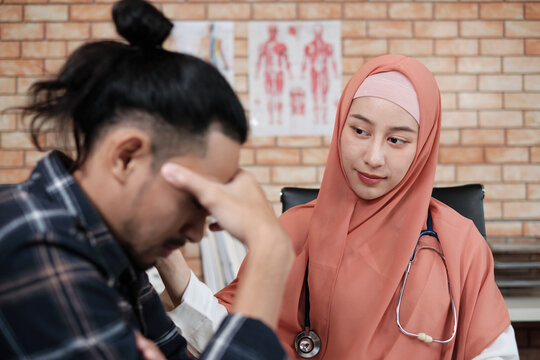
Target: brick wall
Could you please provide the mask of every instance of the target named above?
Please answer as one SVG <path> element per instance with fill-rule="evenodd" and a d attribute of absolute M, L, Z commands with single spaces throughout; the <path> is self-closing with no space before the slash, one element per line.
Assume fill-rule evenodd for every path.
<path fill-rule="evenodd" d="M 370 57 L 388 53 L 401 53 L 418 58 L 435 74 L 442 92 L 443 118 L 440 156 L 436 179 L 438 185 L 480 182 L 486 186 L 485 207 L 488 237 L 491 242 L 540 242 L 540 3 L 521 1 L 503 2 L 489 1 L 453 2 L 425 1 L 421 2 L 389 1 L 358 2 L 354 1 L 273 1 L 180 0 L 155 2 L 172 20 L 235 20 L 235 88 L 248 110 L 247 23 L 251 20 L 297 20 L 340 19 L 342 23 L 343 82 Z M 59 69 L 68 55 L 84 41 L 116 37 L 110 14 L 112 0 L 4 0 L 0 6 L 0 110 L 24 101 L 24 94 L 32 82 Z M 285 185 L 318 186 L 322 177 L 330 136 L 322 137 L 278 137 L 252 138 L 242 150 L 241 164 L 256 175 L 275 208 L 279 213 L 279 189 Z M 24 128 L 13 115 L 3 114 L 0 118 L 0 183 L 18 182 L 24 179 L 41 155 L 32 148 Z"/>

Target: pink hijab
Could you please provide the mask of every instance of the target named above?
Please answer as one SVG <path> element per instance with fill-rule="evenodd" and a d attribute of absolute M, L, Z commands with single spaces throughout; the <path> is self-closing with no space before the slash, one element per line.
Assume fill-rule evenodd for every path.
<path fill-rule="evenodd" d="M 404 56 L 388 55 L 370 60 L 354 74 L 343 92 L 338 108 L 330 151 L 318 198 L 311 203 L 293 208 L 279 218 L 293 242 L 297 255 L 284 296 L 278 334 L 291 356 L 300 358 L 292 351 L 295 335 L 304 328 L 304 295 L 303 282 L 308 258 L 312 329 L 321 337 L 321 352 L 314 359 L 436 358 L 447 359 L 469 359 L 477 355 L 510 325 L 505 303 L 493 279 L 493 260 L 488 246 L 471 221 L 462 217 L 450 208 L 431 198 L 438 153 L 441 117 L 440 94 L 433 75 L 420 62 Z M 355 93 L 369 74 L 396 71 L 406 76 L 414 86 L 418 99 L 420 120 L 417 151 L 412 164 L 402 181 L 385 196 L 369 201 L 358 198 L 348 184 L 341 161 L 340 138 Z M 425 227 L 429 206 L 447 264 L 458 317 L 457 337 L 448 344 L 427 344 L 401 333 L 396 325 L 396 308 L 403 275 L 421 230 Z M 426 250 L 415 261 L 409 277 L 401 306 L 401 322 L 407 330 L 415 333 L 424 332 L 437 339 L 447 339 L 451 335 L 453 323 L 445 269 L 438 255 Z M 237 280 L 216 295 L 226 307 L 232 303 Z M 421 243 L 438 246 L 431 237 Z"/>

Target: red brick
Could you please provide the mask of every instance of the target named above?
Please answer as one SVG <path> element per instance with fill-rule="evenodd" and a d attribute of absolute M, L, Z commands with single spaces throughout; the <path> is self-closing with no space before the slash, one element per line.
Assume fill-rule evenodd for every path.
<path fill-rule="evenodd" d="M 442 113 L 442 128 L 446 129 L 455 128 L 473 128 L 477 127 L 478 123 L 477 115 L 476 111 L 446 111 Z"/>
<path fill-rule="evenodd" d="M 344 56 L 367 56 L 380 55 L 384 54 L 388 52 L 386 40 L 375 40 L 353 39 L 344 39 L 342 51 Z"/>
<path fill-rule="evenodd" d="M 278 142 L 277 141 L 277 146 L 282 147 L 317 147 L 321 145 L 321 137 L 317 136 L 283 136 L 277 138 Z"/>
<path fill-rule="evenodd" d="M 519 127 L 523 126 L 523 116 L 521 111 L 503 111 L 500 110 L 496 111 L 480 111 L 480 126 L 485 127 L 506 128 Z"/>
<path fill-rule="evenodd" d="M 436 39 L 435 42 L 435 53 L 438 55 L 478 55 L 478 43 L 476 40 L 468 39 Z"/>
<path fill-rule="evenodd" d="M 504 26 L 502 21 L 460 21 L 460 32 L 461 36 L 465 37 L 484 38 L 489 37 L 487 38 L 503 37 Z"/>
<path fill-rule="evenodd" d="M 390 40 L 390 53 L 397 53 L 410 56 L 418 56 L 429 55 L 433 54 L 433 44 L 432 40 L 422 40 L 412 39 L 410 40 Z"/>
<path fill-rule="evenodd" d="M 266 166 L 245 166 L 242 168 L 253 174 L 258 182 L 260 183 L 264 183 L 266 184 L 271 183 L 270 171 L 270 167 Z"/>
<path fill-rule="evenodd" d="M 200 20 L 205 19 L 205 4 L 163 4 L 163 13 L 168 17 L 173 20 Z"/>
<path fill-rule="evenodd" d="M 495 237 L 496 236 L 522 236 L 522 223 L 518 221 L 512 221 L 514 222 L 506 221 L 502 221 L 498 222 L 494 221 L 489 221 L 491 222 L 486 223 L 486 235 Z"/>
<path fill-rule="evenodd" d="M 447 73 L 455 73 L 456 69 L 456 59 L 453 57 L 444 57 L 438 56 L 440 57 L 418 57 L 417 59 L 423 63 L 430 71 L 436 74 Z"/>
<path fill-rule="evenodd" d="M 332 19 L 340 19 L 342 15 L 342 8 L 341 4 L 321 3 L 309 3 L 305 4 L 298 4 L 299 18 L 302 19 L 325 19 L 323 20 Z"/>
<path fill-rule="evenodd" d="M 47 155 L 47 152 L 43 152 L 35 150 L 35 151 L 30 150 L 26 150 L 25 152 L 24 150 L 24 163 L 26 167 L 35 167 L 38 161 L 40 160 Z"/>
<path fill-rule="evenodd" d="M 540 199 L 540 184 L 528 184 L 527 187 L 527 198 L 532 199 Z"/>
<path fill-rule="evenodd" d="M 82 39 L 87 40 L 90 36 L 90 28 L 89 24 L 85 23 L 54 23 L 52 24 L 47 24 L 46 29 L 47 39 L 68 39 L 72 40 L 77 39 Z"/>
<path fill-rule="evenodd" d="M 379 38 L 397 37 L 401 38 L 406 37 L 412 37 L 412 23 L 409 21 L 372 21 L 368 23 L 368 34 L 370 37 Z"/>
<path fill-rule="evenodd" d="M 462 138 L 462 144 L 467 145 L 500 145 L 504 144 L 505 138 L 505 134 L 503 129 L 463 129 L 461 134 Z"/>
<path fill-rule="evenodd" d="M 525 42 L 525 54 L 528 55 L 540 55 L 540 40 L 538 39 L 526 39 Z"/>
<path fill-rule="evenodd" d="M 43 21 L 64 21 L 68 20 L 68 5 L 26 5 L 24 13 L 25 19 L 26 22 Z"/>
<path fill-rule="evenodd" d="M 441 94 L 441 104 L 443 112 L 445 112 L 448 110 L 456 110 L 457 108 L 457 98 L 455 93 L 450 93 L 444 92 L 442 93 Z"/>
<path fill-rule="evenodd" d="M 465 73 L 484 73 L 501 72 L 501 62 L 500 58 L 496 57 L 462 57 L 458 59 L 457 68 L 458 66 L 458 72 Z"/>
<path fill-rule="evenodd" d="M 276 148 L 274 149 L 258 149 L 256 152 L 256 163 L 260 165 L 267 165 L 290 164 L 300 164 L 300 153 L 299 149 L 287 148 Z"/>
<path fill-rule="evenodd" d="M 540 222 L 538 221 L 531 221 L 529 222 L 524 222 L 524 235 L 527 236 L 532 236 L 538 238 L 540 238 Z M 540 333 L 537 331 L 535 335 L 532 336 L 532 339 L 539 339 L 540 337 Z M 538 346 L 540 340 L 536 340 L 536 346 Z"/>
<path fill-rule="evenodd" d="M 17 41 L 0 41 L 0 59 L 17 58 L 20 56 L 20 43 Z"/>
<path fill-rule="evenodd" d="M 57 74 L 62 67 L 65 63 L 65 59 L 45 59 L 45 73 L 48 74 Z"/>
<path fill-rule="evenodd" d="M 1 150 L 0 153 L 0 168 L 13 167 L 20 167 L 24 165 L 24 152 L 22 151 L 11 151 Z"/>
<path fill-rule="evenodd" d="M 107 4 L 85 4 L 83 5 L 70 5 L 70 21 L 112 21 L 112 6 Z"/>
<path fill-rule="evenodd" d="M 516 201 L 514 202 L 507 202 L 503 204 L 503 214 L 505 219 L 523 219 L 540 218 L 540 202 L 528 201 Z"/>
<path fill-rule="evenodd" d="M 445 183 L 445 182 L 450 183 L 455 181 L 455 165 L 444 165 L 438 164 L 436 170 L 435 179 L 435 183 L 437 184 L 442 183 L 440 182 Z"/>
<path fill-rule="evenodd" d="M 1 133 L 0 136 L 2 148 L 7 149 L 33 149 L 34 147 L 31 142 L 29 134 L 25 132 L 12 132 L 8 133 Z"/>
<path fill-rule="evenodd" d="M 485 218 L 486 220 L 501 219 L 502 217 L 502 203 L 499 201 L 484 201 L 484 212 Z"/>
<path fill-rule="evenodd" d="M 540 112 L 536 111 L 525 111 L 524 117 L 525 121 L 525 126 L 530 127 L 540 127 Z"/>
<path fill-rule="evenodd" d="M 250 136 L 247 142 L 243 145 L 246 147 L 272 147 L 276 146 L 276 137 L 258 137 Z"/>
<path fill-rule="evenodd" d="M 24 24 L 26 23 L 18 24 L 11 24 L 3 24 L 0 28 L 0 38 L 3 40 L 23 40 L 42 39 L 44 35 L 44 31 L 43 24 L 32 23 Z"/>
<path fill-rule="evenodd" d="M 443 146 L 455 145 L 459 144 L 460 138 L 460 134 L 459 130 L 458 130 L 441 129 L 440 138 L 440 144 Z"/>
<path fill-rule="evenodd" d="M 357 21 L 341 21 L 341 34 L 342 38 L 356 38 L 365 37 L 367 33 L 367 22 L 363 21 L 355 20 Z"/>
<path fill-rule="evenodd" d="M 238 92 L 244 93 L 248 92 L 248 83 L 247 76 L 245 75 L 236 75 L 234 81 L 234 89 Z"/>
<path fill-rule="evenodd" d="M 432 10 L 433 12 L 432 4 L 426 3 L 395 3 L 389 5 L 389 17 L 392 19 L 430 19 L 432 16 Z"/>
<path fill-rule="evenodd" d="M 307 148 L 302 150 L 302 163 L 309 165 L 325 165 L 328 157 L 329 148 Z"/>
<path fill-rule="evenodd" d="M 86 43 L 86 41 L 80 40 L 70 40 L 72 41 L 67 41 L 67 55 L 71 55 L 73 52 Z"/>
<path fill-rule="evenodd" d="M 498 109 L 502 108 L 502 94 L 498 93 L 467 93 L 463 92 L 458 94 L 459 108 L 462 109 Z"/>
<path fill-rule="evenodd" d="M 540 19 L 540 4 L 538 3 L 531 3 L 529 4 L 525 4 L 525 18 L 528 19 Z"/>
<path fill-rule="evenodd" d="M 455 21 L 414 21 L 414 37 L 440 38 L 452 38 L 458 36 L 458 23 Z"/>
<path fill-rule="evenodd" d="M 120 39 L 120 37 L 116 31 L 115 25 L 111 22 L 99 22 L 97 23 L 91 23 L 91 29 L 92 39 Z"/>
<path fill-rule="evenodd" d="M 0 130 L 15 130 L 17 125 L 17 115 L 13 114 L 3 113 L 0 110 Z"/>
<path fill-rule="evenodd" d="M 540 165 L 504 165 L 503 169 L 504 177 L 504 181 L 507 182 L 517 181 L 520 182 L 538 182 L 538 179 L 540 179 Z"/>
<path fill-rule="evenodd" d="M 540 37 L 540 21 L 507 21 L 505 23 L 506 37 L 513 38 L 511 37 L 526 38 L 536 38 Z"/>
<path fill-rule="evenodd" d="M 479 147 L 466 147 L 461 146 L 457 147 L 444 147 L 440 148 L 439 153 L 439 163 L 444 164 L 463 164 L 482 163 L 483 159 L 483 148 Z"/>
<path fill-rule="evenodd" d="M 0 22 L 4 23 L 7 22 L 17 22 L 22 21 L 23 9 L 23 7 L 19 5 L 0 5 Z"/>
<path fill-rule="evenodd" d="M 522 88 L 522 80 L 521 76 L 517 75 L 479 75 L 479 89 L 483 91 L 520 91 Z"/>
<path fill-rule="evenodd" d="M 507 57 L 503 58 L 503 71 L 506 73 L 510 73 L 515 72 L 520 74 L 527 73 L 540 73 L 540 57 L 528 56 L 530 57 Z"/>
<path fill-rule="evenodd" d="M 485 19 L 523 19 L 523 4 L 496 3 L 494 4 L 480 4 L 480 18 Z"/>
<path fill-rule="evenodd" d="M 347 74 L 351 74 L 355 72 L 361 67 L 364 62 L 364 59 L 360 57 L 353 57 L 355 58 L 347 57 L 343 57 L 342 60 L 342 69 L 343 73 Z"/>
<path fill-rule="evenodd" d="M 527 163 L 529 159 L 529 153 L 528 148 L 524 147 L 489 147 L 485 148 L 486 158 L 486 163 Z"/>
<path fill-rule="evenodd" d="M 534 93 L 504 93 L 504 100 L 505 108 L 510 109 L 540 109 L 540 103 L 538 100 L 538 94 Z"/>
<path fill-rule="evenodd" d="M 529 129 L 524 128 L 520 129 L 507 129 L 507 143 L 510 145 L 540 145 L 540 129 Z"/>
<path fill-rule="evenodd" d="M 10 95 L 1 95 L 0 98 L 0 109 L 5 109 L 11 107 L 21 106 L 25 104 L 27 102 L 27 98 L 25 96 L 9 94 Z"/>
<path fill-rule="evenodd" d="M 444 92 L 445 91 L 461 91 L 468 90 L 470 91 L 477 90 L 477 85 L 476 76 L 472 75 L 436 75 L 436 80 L 440 90 Z"/>
<path fill-rule="evenodd" d="M 55 41 L 31 41 L 27 42 L 22 42 L 22 56 L 25 58 L 46 58 L 61 57 L 65 57 L 66 53 L 66 49 L 65 42 Z"/>
<path fill-rule="evenodd" d="M 468 183 L 477 182 L 485 184 L 496 182 L 500 182 L 502 179 L 501 167 L 497 165 L 461 165 L 457 167 L 457 181 L 464 182 Z"/>
<path fill-rule="evenodd" d="M 524 184 L 486 184 L 485 187 L 486 200 L 507 200 L 526 199 L 526 188 Z"/>
<path fill-rule="evenodd" d="M 267 199 L 272 202 L 279 202 L 280 200 L 280 195 L 281 189 L 284 187 L 281 185 L 263 185 L 261 186 L 265 194 Z"/>
<path fill-rule="evenodd" d="M 16 83 L 15 78 L 10 78 L 0 77 L 0 94 L 12 94 L 16 92 Z M 2 110 L 1 108 L 0 111 Z"/>
<path fill-rule="evenodd" d="M 387 5 L 382 3 L 345 3 L 343 11 L 345 19 L 385 19 L 387 12 Z"/>
<path fill-rule="evenodd" d="M 7 3 L 18 4 L 22 4 L 39 3 L 44 3 L 48 1 L 46 0 L 5 0 L 4 3 L 9 4 Z"/>
<path fill-rule="evenodd" d="M 247 40 L 248 34 L 248 24 L 250 23 L 243 21 L 236 21 L 235 24 L 234 28 L 235 38 L 246 38 Z"/>
<path fill-rule="evenodd" d="M 33 85 L 36 81 L 41 80 L 41 77 L 38 77 L 34 76 L 32 77 L 18 77 L 17 80 L 17 93 L 20 94 L 27 94 L 28 91 L 31 85 Z"/>
<path fill-rule="evenodd" d="M 455 4 L 456 3 L 448 4 L 443 4 L 439 3 L 435 5 L 435 19 L 454 19 L 461 20 L 470 19 L 474 19 L 478 18 L 478 4 L 469 3 Z"/>
<path fill-rule="evenodd" d="M 271 3 L 269 4 L 253 4 L 253 19 L 258 20 L 288 20 L 297 18 L 297 10 L 296 4 L 292 3 Z"/>
<path fill-rule="evenodd" d="M 520 55 L 524 54 L 525 49 L 524 40 L 496 39 L 484 39 L 480 41 L 480 55 Z"/>
<path fill-rule="evenodd" d="M 531 149 L 530 147 L 531 157 L 531 163 L 540 163 L 540 147 L 532 147 Z"/>
<path fill-rule="evenodd" d="M 30 169 L 6 169 L 1 171 L 0 172 L 0 183 L 5 184 L 14 184 L 19 183 L 27 179 L 31 171 Z"/>
<path fill-rule="evenodd" d="M 525 75 L 524 79 L 525 81 L 524 85 L 524 89 L 530 91 L 539 91 L 540 89 L 540 75 Z"/>
<path fill-rule="evenodd" d="M 272 169 L 272 179 L 273 183 L 278 184 L 298 184 L 315 183 L 317 174 L 315 167 L 303 166 L 277 166 Z"/>
<path fill-rule="evenodd" d="M 42 75 L 43 71 L 43 60 L 2 60 L 0 63 L 0 76 L 26 75 Z"/>
<path fill-rule="evenodd" d="M 244 19 L 246 20 L 250 19 L 251 15 L 250 4 L 215 4 L 209 3 L 207 8 L 208 14 L 208 19 L 219 20 L 217 19 L 230 20 L 240 20 Z"/>

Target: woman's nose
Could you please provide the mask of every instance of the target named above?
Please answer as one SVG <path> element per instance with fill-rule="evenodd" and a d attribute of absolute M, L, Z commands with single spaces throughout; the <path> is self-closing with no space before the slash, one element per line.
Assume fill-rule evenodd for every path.
<path fill-rule="evenodd" d="M 374 139 L 369 144 L 364 155 L 364 162 L 371 167 L 375 168 L 384 165 L 384 161 L 385 157 L 384 152 L 384 148 L 379 142 Z"/>

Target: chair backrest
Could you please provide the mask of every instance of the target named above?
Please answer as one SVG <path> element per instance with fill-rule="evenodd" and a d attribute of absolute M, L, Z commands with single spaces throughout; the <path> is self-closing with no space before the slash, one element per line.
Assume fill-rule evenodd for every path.
<path fill-rule="evenodd" d="M 432 196 L 442 202 L 451 207 L 463 216 L 472 220 L 484 238 L 486 238 L 485 224 L 483 203 L 484 195 L 484 189 L 482 184 L 468 184 L 466 185 L 447 187 L 436 187 L 433 189 Z M 318 195 L 319 189 L 311 188 L 284 187 L 281 191 L 282 212 L 284 212 L 290 208 L 297 205 L 304 204 L 315 199 Z"/>

